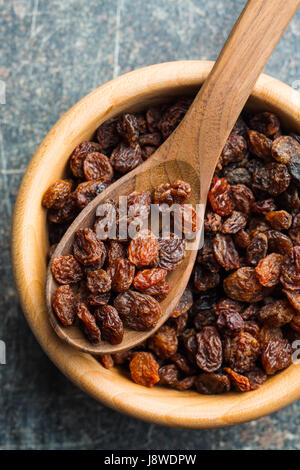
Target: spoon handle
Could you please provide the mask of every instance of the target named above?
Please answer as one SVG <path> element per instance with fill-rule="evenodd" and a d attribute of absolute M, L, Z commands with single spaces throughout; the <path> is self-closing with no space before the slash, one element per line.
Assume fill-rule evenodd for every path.
<path fill-rule="evenodd" d="M 179 145 L 182 151 L 193 150 L 197 149 L 198 161 L 193 163 L 198 167 L 201 183 L 201 202 L 205 202 L 211 179 L 220 154 L 228 137 L 254 86 L 257 79 L 286 27 L 299 6 L 300 0 L 249 0 L 223 48 L 207 80 L 196 97 L 192 106 L 178 130 L 178 137 L 182 139 Z"/>

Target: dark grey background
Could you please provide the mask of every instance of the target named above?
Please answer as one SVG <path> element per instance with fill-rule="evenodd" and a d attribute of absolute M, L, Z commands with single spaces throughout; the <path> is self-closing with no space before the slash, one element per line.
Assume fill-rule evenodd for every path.
<path fill-rule="evenodd" d="M 139 67 L 159 62 L 184 59 L 215 59 L 222 45 L 244 5 L 245 0 L 9 0 L 0 0 L 0 79 L 6 83 L 6 104 L 0 104 L 0 270 L 1 277 L 0 338 L 7 343 L 7 365 L 0 365 L 0 449 L 271 449 L 300 449 L 300 403 L 294 403 L 282 411 L 256 421 L 231 428 L 205 431 L 171 429 L 144 423 L 117 413 L 92 400 L 69 382 L 52 364 L 39 347 L 23 317 L 14 287 L 10 263 L 10 222 L 16 194 L 26 167 L 37 146 L 59 117 L 80 98 L 96 87 L 118 75 Z M 300 10 L 288 28 L 266 67 L 267 72 L 291 85 L 300 78 Z"/>

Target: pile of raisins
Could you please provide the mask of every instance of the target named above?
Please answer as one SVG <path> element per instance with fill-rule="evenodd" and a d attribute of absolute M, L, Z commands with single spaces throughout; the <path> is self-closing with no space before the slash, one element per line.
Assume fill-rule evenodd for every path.
<path fill-rule="evenodd" d="M 185 258 L 185 239 L 172 232 L 162 234 L 158 237 L 149 229 L 138 225 L 136 233 L 131 239 L 122 239 L 117 229 L 116 239 L 109 239 L 110 232 L 97 230 L 97 225 L 102 223 L 102 217 L 95 217 L 94 228 L 84 228 L 76 231 L 71 254 L 55 256 L 51 261 L 51 270 L 54 278 L 59 285 L 52 299 L 53 310 L 63 326 L 71 326 L 77 321 L 90 342 L 99 343 L 102 339 L 116 345 L 123 341 L 124 325 L 139 332 L 153 328 L 162 314 L 160 302 L 167 297 L 170 287 L 166 279 L 167 273 L 176 269 Z M 162 184 L 153 190 L 153 198 L 160 208 L 169 195 L 169 205 L 174 200 L 182 204 L 189 198 L 191 191 L 190 184 L 179 180 L 172 184 Z M 136 192 L 127 195 L 127 222 L 142 222 L 150 213 L 152 199 L 150 191 Z M 103 203 L 103 214 L 108 207 L 115 209 L 117 226 L 123 216 L 121 207 L 113 201 Z M 50 188 L 47 194 L 52 194 Z M 132 213 L 136 216 L 132 220 Z"/>
<path fill-rule="evenodd" d="M 237 121 L 227 141 L 219 160 L 209 193 L 205 219 L 205 242 L 199 252 L 192 276 L 182 298 L 169 319 L 147 342 L 130 351 L 101 357 L 101 363 L 107 368 L 120 365 L 129 369 L 132 379 L 137 383 L 150 387 L 157 383 L 180 390 L 194 389 L 202 394 L 220 394 L 232 389 L 242 392 L 256 389 L 270 376 L 288 367 L 292 363 L 293 341 L 300 338 L 300 136 L 282 128 L 279 118 L 269 111 L 252 115 L 244 113 Z M 173 131 L 185 115 L 192 101 L 190 97 L 183 97 L 170 104 L 148 109 L 145 113 L 127 114 L 111 119 L 98 128 L 93 142 L 84 142 L 75 149 L 70 160 L 71 178 L 57 182 L 44 197 L 43 203 L 48 209 L 50 243 L 57 243 L 68 225 L 83 207 L 110 183 L 148 158 Z M 178 240 L 173 240 L 174 251 L 161 243 L 160 251 L 165 257 L 159 268 L 167 270 L 170 263 L 178 263 Z M 179 193 L 169 188 L 161 188 L 155 195 L 163 202 L 182 201 Z M 67 302 L 73 294 L 67 285 L 62 285 L 61 303 Z M 80 278 L 83 267 L 70 259 L 74 276 Z M 80 314 L 83 322 L 89 323 L 89 313 L 82 307 Z M 134 282 L 138 286 L 143 286 L 143 275 L 138 275 Z M 99 281 L 90 274 L 91 288 Z M 67 322 L 72 320 L 73 311 L 65 313 Z M 127 290 L 125 303 L 133 304 Z M 108 317 L 108 312 L 103 312 L 100 321 Z M 62 278 L 69 278 L 67 271 Z M 186 193 L 182 187 L 182 198 Z"/>

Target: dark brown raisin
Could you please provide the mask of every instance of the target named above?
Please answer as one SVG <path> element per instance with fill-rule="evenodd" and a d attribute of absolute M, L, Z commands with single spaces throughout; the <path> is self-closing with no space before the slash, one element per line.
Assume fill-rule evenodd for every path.
<path fill-rule="evenodd" d="M 238 269 L 233 273 L 228 276 L 224 281 L 223 285 L 226 293 L 231 299 L 244 302 L 249 302 L 249 303 L 261 301 L 269 292 L 268 288 L 264 288 L 259 282 L 257 278 L 255 268 L 247 267 L 243 267 Z"/>
<path fill-rule="evenodd" d="M 176 269 L 183 260 L 185 256 L 185 244 L 184 240 L 180 239 L 177 235 L 173 233 L 165 234 L 164 233 L 164 237 L 158 239 L 159 249 L 159 254 L 158 267 L 165 269 L 169 271 Z"/>
<path fill-rule="evenodd" d="M 260 344 L 258 340 L 248 332 L 242 331 L 232 338 L 227 338 L 227 343 L 225 349 L 225 360 L 229 365 L 233 369 L 238 372 L 244 373 L 243 372 L 251 370 L 254 366 L 260 352 Z"/>
<path fill-rule="evenodd" d="M 133 281 L 135 272 L 135 268 L 133 264 L 127 259 L 117 258 L 107 269 L 107 273 L 111 279 L 111 287 L 113 291 L 118 292 L 123 292 L 129 289 Z"/>
<path fill-rule="evenodd" d="M 100 150 L 105 150 L 115 146 L 119 143 L 120 137 L 117 131 L 117 126 L 120 120 L 120 117 L 115 117 L 106 121 L 97 128 L 96 135 L 97 139 L 100 145 Z"/>
<path fill-rule="evenodd" d="M 281 136 L 274 140 L 272 147 L 272 155 L 274 159 L 281 163 L 285 164 L 289 163 L 292 159 L 300 153 L 300 143 L 291 136 Z"/>
<path fill-rule="evenodd" d="M 136 330 L 141 331 L 147 330 L 153 328 L 156 324 L 162 313 L 159 303 L 152 297 L 143 293 L 130 290 L 119 294 L 114 301 L 114 305 L 118 312 L 121 318 L 127 326 Z"/>
<path fill-rule="evenodd" d="M 83 167 L 83 163 L 85 159 L 89 153 L 99 152 L 101 151 L 101 147 L 98 143 L 85 141 L 78 145 L 74 150 L 70 158 L 70 168 L 73 174 L 76 178 L 83 179 L 84 177 Z"/>
<path fill-rule="evenodd" d="M 277 300 L 273 303 L 268 304 L 262 307 L 259 312 L 258 317 L 261 322 L 266 323 L 274 327 L 280 327 L 286 324 L 291 322 L 292 319 L 295 312 L 287 300 L 283 299 L 284 300 Z"/>
<path fill-rule="evenodd" d="M 70 285 L 64 285 L 58 287 L 52 301 L 53 310 L 59 319 L 61 323 L 65 326 L 69 326 L 73 324 L 76 315 L 76 311 L 77 299 L 71 289 Z"/>
<path fill-rule="evenodd" d="M 85 334 L 92 343 L 99 343 L 101 339 L 101 335 L 100 330 L 96 323 L 96 321 L 94 317 L 83 302 L 77 304 L 77 315 L 81 322 L 82 327 Z"/>
<path fill-rule="evenodd" d="M 96 321 L 101 330 L 102 338 L 110 343 L 114 345 L 122 343 L 123 337 L 123 324 L 116 309 L 112 306 L 108 305 L 104 305 L 96 309 L 94 313 Z"/>
<path fill-rule="evenodd" d="M 98 152 L 94 152 L 88 154 L 84 161 L 83 166 L 84 175 L 87 180 L 109 182 L 113 179 L 113 169 L 109 160 L 104 154 Z"/>
<path fill-rule="evenodd" d="M 102 181 L 88 181 L 79 184 L 74 192 L 75 197 L 78 208 L 82 210 L 87 204 L 93 200 L 96 196 L 104 191 L 108 186 L 108 184 Z"/>
<path fill-rule="evenodd" d="M 99 294 L 108 292 L 111 288 L 111 279 L 107 272 L 102 269 L 98 269 L 98 270 L 91 271 L 87 273 L 87 286 L 89 290 L 92 294 Z"/>
<path fill-rule="evenodd" d="M 71 255 L 60 255 L 55 257 L 52 261 L 51 266 L 51 270 L 54 277 L 56 281 L 60 284 L 69 284 L 78 282 L 82 279 L 83 275 L 82 269 L 80 265 L 76 259 Z"/>
<path fill-rule="evenodd" d="M 149 338 L 148 342 L 148 346 L 155 354 L 159 358 L 164 359 L 168 359 L 173 356 L 176 352 L 178 347 L 178 341 L 177 334 L 175 329 L 167 325 L 163 325 L 154 335 Z"/>
<path fill-rule="evenodd" d="M 268 112 L 264 112 L 257 114 L 249 121 L 249 125 L 251 129 L 254 129 L 268 136 L 271 136 L 277 133 L 280 129 L 280 122 L 278 118 L 275 114 Z"/>
<path fill-rule="evenodd" d="M 221 367 L 223 355 L 222 350 L 222 343 L 219 334 L 215 327 L 211 326 L 207 326 L 203 328 L 203 330 L 196 335 L 197 345 L 196 363 L 198 367 L 206 372 L 212 372 L 216 371 Z"/>
<path fill-rule="evenodd" d="M 292 349 L 287 339 L 277 338 L 279 339 L 271 339 L 263 344 L 262 349 L 261 358 L 262 364 L 264 369 L 268 375 L 272 375 L 276 372 L 280 370 L 284 369 L 290 365 L 292 361 Z"/>
<path fill-rule="evenodd" d="M 227 234 L 235 234 L 246 227 L 247 223 L 247 218 L 242 212 L 234 211 L 233 211 L 231 215 L 227 218 L 223 224 L 221 229 L 222 233 Z"/>
<path fill-rule="evenodd" d="M 230 235 L 225 235 L 217 233 L 213 241 L 213 249 L 215 257 L 218 263 L 226 270 L 230 270 L 238 268 L 240 265 L 239 256 L 232 239 Z"/>
<path fill-rule="evenodd" d="M 72 180 L 58 180 L 49 187 L 45 193 L 42 199 L 42 205 L 47 208 L 58 209 L 62 208 L 66 202 L 71 192 L 72 188 Z"/>
<path fill-rule="evenodd" d="M 75 258 L 82 264 L 85 266 L 93 265 L 94 264 L 99 263 L 103 265 L 105 257 L 106 251 L 103 242 L 97 239 L 96 235 L 91 229 L 87 228 L 85 229 L 81 229 L 76 232 L 75 237 L 73 248 Z"/>
<path fill-rule="evenodd" d="M 135 146 L 129 146 L 121 142 L 114 150 L 111 155 L 111 164 L 115 170 L 121 173 L 126 173 L 137 167 L 138 165 L 142 163 L 142 154 L 141 149 L 139 144 L 135 144 Z"/>

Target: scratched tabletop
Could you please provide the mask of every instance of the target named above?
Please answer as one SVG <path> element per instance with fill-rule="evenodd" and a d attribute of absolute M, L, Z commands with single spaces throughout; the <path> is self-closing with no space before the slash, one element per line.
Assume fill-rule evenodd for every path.
<path fill-rule="evenodd" d="M 300 449 L 300 400 L 270 416 L 230 428 L 211 430 L 174 429 L 150 424 L 124 416 L 95 401 L 78 389 L 53 365 L 37 343 L 23 316 L 14 285 L 10 261 L 10 224 L 15 200 L 24 172 L 37 146 L 62 114 L 82 97 L 95 88 L 116 76 L 139 67 L 160 62 L 185 59 L 215 59 L 244 5 L 243 0 L 0 0 L 0 275 L 0 340 L 6 343 L 6 365 L 0 365 L 0 449 L 216 449 Z M 292 21 L 269 61 L 265 71 L 300 90 L 300 10 Z"/>

